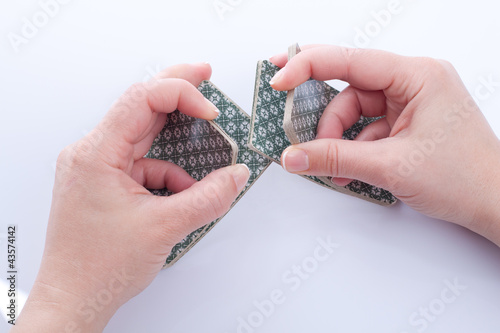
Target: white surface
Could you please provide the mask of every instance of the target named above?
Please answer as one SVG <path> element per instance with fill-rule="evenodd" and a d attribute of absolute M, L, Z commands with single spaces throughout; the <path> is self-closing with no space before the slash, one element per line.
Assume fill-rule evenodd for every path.
<path fill-rule="evenodd" d="M 418 332 L 424 324 L 411 325 L 409 318 L 422 307 L 434 306 L 440 314 L 428 322 L 425 332 L 498 332 L 500 328 L 500 251 L 496 246 L 461 228 L 425 217 L 400 204 L 390 208 L 384 208 L 327 190 L 283 171 L 274 164 L 217 227 L 171 269 L 162 272 L 147 290 L 124 306 L 110 322 L 106 332 L 237 332 L 238 318 L 259 320 L 254 302 L 269 300 L 272 292 L 282 291 L 282 303 L 254 329 L 241 332 Z M 60 150 L 66 145 L 80 138 L 96 124 L 114 100 L 130 85 L 160 68 L 182 62 L 209 61 L 213 67 L 212 81 L 249 113 L 251 109 L 256 61 L 286 50 L 292 42 L 307 43 L 355 44 L 356 28 L 363 29 L 375 19 L 369 13 L 387 8 L 389 1 L 352 1 L 310 0 L 306 1 L 232 0 L 235 8 L 222 21 L 213 8 L 213 0 L 181 1 L 70 1 L 16 54 L 7 39 L 9 32 L 20 33 L 24 17 L 31 17 L 41 9 L 37 1 L 1 2 L 0 9 L 0 155 L 0 177 L 1 233 L 5 233 L 7 223 L 19 225 L 18 241 L 21 291 L 29 292 L 40 263 L 50 203 L 55 161 Z M 497 4 L 490 1 L 419 1 L 401 0 L 402 11 L 370 41 L 369 46 L 408 55 L 423 55 L 448 59 L 454 63 L 472 94 L 483 78 L 491 76 L 500 82 L 500 23 Z M 294 264 L 310 264 L 318 239 L 329 237 L 340 245 L 294 292 L 289 271 Z M 499 87 L 479 104 L 496 132 L 500 135 L 500 91 Z M 442 290 L 456 279 L 468 288 L 441 310 Z M 0 263 L 5 268 L 5 239 L 1 240 Z M 446 291 L 443 296 L 448 300 L 454 295 Z M 0 330 L 7 330 L 7 325 L 1 321 Z"/>

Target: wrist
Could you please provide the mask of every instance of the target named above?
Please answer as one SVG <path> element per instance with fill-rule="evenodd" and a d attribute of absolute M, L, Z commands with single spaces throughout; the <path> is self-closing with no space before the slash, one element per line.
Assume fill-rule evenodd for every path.
<path fill-rule="evenodd" d="M 35 327 L 37 332 L 102 332 L 108 322 L 121 305 L 134 295 L 129 295 L 134 277 L 130 275 L 130 269 L 119 271 L 115 269 L 100 269 L 98 273 L 87 268 L 79 269 L 66 261 L 45 256 L 35 283 L 31 291 L 28 299 L 14 327 L 11 332 L 33 332 Z"/>
<path fill-rule="evenodd" d="M 500 246 L 500 191 L 496 190 L 495 192 L 490 192 L 491 199 L 486 202 L 484 211 L 477 214 L 480 217 L 475 219 L 474 227 L 470 229 L 477 233 L 486 238 L 494 243 L 498 246 Z"/>
<path fill-rule="evenodd" d="M 106 307 L 91 303 L 88 298 L 83 297 L 75 293 L 71 293 L 54 286 L 37 281 L 31 290 L 30 295 L 16 323 L 10 332 L 31 332 L 35 330 L 38 332 L 69 332 L 73 333 L 82 332 L 102 332 L 107 323 L 117 309 L 111 306 Z"/>
<path fill-rule="evenodd" d="M 477 199 L 476 213 L 474 217 L 474 221 L 470 229 L 488 239 L 500 247 L 500 174 L 496 173 L 500 166 L 500 144 L 498 148 L 490 154 L 491 158 L 488 163 L 485 164 L 488 172 L 485 172 L 482 182 L 477 186 L 480 191 L 477 195 Z"/>

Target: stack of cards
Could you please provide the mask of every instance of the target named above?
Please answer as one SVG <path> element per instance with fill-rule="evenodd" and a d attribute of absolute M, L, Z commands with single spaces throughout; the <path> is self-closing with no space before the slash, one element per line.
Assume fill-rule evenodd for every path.
<path fill-rule="evenodd" d="M 313 140 L 316 136 L 318 123 L 325 108 L 339 92 L 324 82 L 313 80 L 309 80 L 288 93 L 274 90 L 269 82 L 280 69 L 269 61 L 259 61 L 257 70 L 252 118 L 252 128 L 249 143 L 250 148 L 275 162 L 280 163 L 281 154 L 288 146 Z M 382 205 L 393 205 L 397 200 L 390 192 L 356 180 L 344 187 L 334 185 L 329 177 L 302 176 L 323 186 Z M 343 138 L 353 140 L 361 131 L 365 127 L 379 118 L 367 118 L 361 117 L 359 121 L 344 133 Z M 289 59 L 301 51 L 297 44 L 289 48 Z"/>
<path fill-rule="evenodd" d="M 168 115 L 165 126 L 154 142 L 146 157 L 166 160 L 182 167 L 196 180 L 200 180 L 214 170 L 237 163 L 244 163 L 250 168 L 250 178 L 245 188 L 235 201 L 231 207 L 241 198 L 267 168 L 272 161 L 279 163 L 282 152 L 290 145 L 315 140 L 319 120 L 326 107 L 339 92 L 324 82 L 310 80 L 290 92 L 280 92 L 273 89 L 268 83 L 280 68 L 267 61 L 260 61 L 258 65 L 255 86 L 253 111 L 251 118 L 235 103 L 210 82 L 204 81 L 197 89 L 220 110 L 220 115 L 214 121 L 209 121 L 193 118 L 176 111 Z M 396 198 L 387 191 L 355 180 L 344 188 L 334 185 L 329 177 L 302 176 L 320 185 L 382 205 L 390 205 L 396 202 Z M 190 249 L 220 221 L 221 217 L 187 236 L 184 240 L 175 245 L 167 259 L 164 268 L 171 266 Z M 377 118 L 361 118 L 358 123 L 344 132 L 343 139 L 353 140 L 361 130 Z M 167 196 L 173 194 L 167 189 L 150 191 L 156 195 Z M 298 45 L 293 45 L 289 51 L 290 58 L 300 52 Z"/>
<path fill-rule="evenodd" d="M 211 172 L 220 168 L 237 163 L 246 164 L 250 170 L 250 177 L 246 186 L 233 205 L 243 196 L 270 164 L 269 160 L 248 148 L 247 144 L 250 128 L 250 118 L 239 106 L 226 96 L 215 86 L 215 85 L 205 80 L 198 88 L 204 96 L 219 109 L 220 114 L 214 121 L 209 121 L 193 118 L 182 114 L 178 111 L 168 114 L 165 126 L 154 142 L 146 157 L 165 160 L 179 165 L 198 181 Z M 175 245 L 167 259 L 164 268 L 171 266 L 187 252 L 220 221 L 221 217 L 187 236 L 184 240 Z M 154 194 L 165 196 L 172 194 L 168 189 L 150 191 Z"/>

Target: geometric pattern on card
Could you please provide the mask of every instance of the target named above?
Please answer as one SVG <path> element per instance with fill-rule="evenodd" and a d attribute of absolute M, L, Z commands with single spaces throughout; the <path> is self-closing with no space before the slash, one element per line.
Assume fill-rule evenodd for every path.
<path fill-rule="evenodd" d="M 197 180 L 201 180 L 211 172 L 235 163 L 238 150 L 236 143 L 231 139 L 213 122 L 188 116 L 177 110 L 168 114 L 165 125 L 154 141 L 146 157 L 163 160 L 176 164 L 186 171 L 190 176 Z M 194 244 L 204 233 L 206 225 L 188 235 L 180 242 L 173 247 L 166 263 L 173 261 Z M 157 190 L 151 190 L 152 195 L 167 196 L 174 194 L 168 188 Z"/>
<path fill-rule="evenodd" d="M 282 152 L 291 144 L 283 128 L 283 118 L 286 102 L 286 98 L 287 92 L 274 90 L 269 83 L 273 76 L 278 72 L 279 68 L 268 61 L 261 61 L 258 65 L 256 79 L 256 83 L 252 116 L 252 128 L 250 137 L 249 146 L 254 150 L 276 162 L 279 163 Z"/>
<path fill-rule="evenodd" d="M 269 160 L 249 149 L 247 143 L 249 135 L 250 123 L 250 117 L 243 110 L 212 83 L 208 81 L 204 81 L 197 87 L 203 96 L 211 102 L 219 109 L 220 113 L 217 118 L 209 122 L 212 126 L 218 132 L 234 145 L 233 152 L 238 152 L 233 156 L 234 160 L 231 164 L 240 163 L 244 163 L 249 167 L 250 173 L 249 179 L 244 189 L 232 204 L 231 208 L 236 204 L 257 180 L 270 164 Z M 222 216 L 185 237 L 182 241 L 175 245 L 166 260 L 164 268 L 170 267 L 175 263 L 203 238 L 222 218 Z M 169 147 L 168 152 L 170 152 L 172 147 L 176 146 L 172 140 L 176 137 L 175 133 L 189 133 L 188 129 L 179 128 L 186 120 L 180 120 L 175 118 L 169 122 L 176 125 L 169 129 L 167 122 L 165 129 L 166 132 L 159 135 L 152 147 L 150 152 L 149 157 L 160 158 L 165 158 L 161 154 L 162 149 L 158 149 L 158 144 L 162 147 Z M 192 174 L 190 170 L 186 170 L 196 179 L 200 179 L 210 171 L 208 170 L 201 170 Z M 183 158 L 183 162 L 193 157 L 196 159 L 196 152 L 192 157 L 193 151 L 188 150 Z M 159 195 L 168 195 L 172 193 L 165 189 L 163 190 L 154 190 L 153 193 Z M 197 146 L 207 147 L 207 140 L 200 142 Z M 201 129 L 198 127 L 195 128 L 191 127 L 191 131 Z M 207 130 L 206 126 L 202 129 Z M 215 140 L 216 143 L 221 140 Z"/>
<path fill-rule="evenodd" d="M 290 113 L 286 114 L 284 121 L 286 133 L 292 143 L 298 143 L 307 142 L 315 139 L 317 134 L 317 126 L 324 111 L 328 105 L 339 92 L 324 82 L 313 80 L 309 80 L 296 88 L 293 97 L 293 107 Z M 289 129 L 291 123 L 293 130 Z M 291 140 L 294 135 L 296 140 Z M 289 114 L 290 120 L 286 118 Z"/>
<path fill-rule="evenodd" d="M 201 180 L 210 173 L 215 170 L 234 164 L 237 152 L 237 148 L 235 144 L 209 121 L 188 116 L 176 110 L 175 112 L 169 113 L 164 127 L 153 143 L 148 157 L 168 161 L 177 165 L 189 173 L 191 177 L 197 180 Z"/>
<path fill-rule="evenodd" d="M 250 134 L 250 124 L 251 120 L 249 115 L 244 112 L 240 107 L 212 83 L 208 81 L 204 81 L 199 87 L 200 92 L 221 111 L 220 114 L 214 121 L 225 133 L 234 140 L 238 147 L 238 154 L 236 163 L 240 164 L 244 164 L 248 166 L 250 171 L 250 178 L 244 190 L 240 195 L 240 198 L 246 192 L 267 168 L 271 161 L 267 158 L 248 148 L 248 141 Z"/>
<path fill-rule="evenodd" d="M 283 118 L 287 101 L 287 92 L 277 91 L 271 87 L 270 82 L 274 75 L 279 71 L 279 67 L 266 60 L 258 62 L 256 77 L 250 138 L 247 145 L 254 151 L 266 157 L 279 164 L 282 152 L 291 144 L 287 136 L 283 127 Z M 300 176 L 326 187 L 331 188 L 330 184 L 324 182 L 317 177 L 311 176 Z"/>
<path fill-rule="evenodd" d="M 283 123 L 286 134 L 292 144 L 297 144 L 307 142 L 315 139 L 317 135 L 317 127 L 320 119 L 326 108 L 339 92 L 324 82 L 311 79 L 288 92 Z M 346 186 L 342 187 L 334 185 L 331 181 L 331 177 L 318 177 L 323 183 L 328 184 L 332 188 L 343 193 L 353 195 L 372 202 L 384 205 L 394 204 L 397 200 L 391 193 L 383 189 L 355 180 Z M 342 139 L 349 140 L 354 140 L 361 131 L 367 126 L 380 118 L 366 118 L 361 116 L 359 120 L 350 128 L 343 133 Z M 300 47 L 296 44 L 289 47 L 289 60 L 300 52 Z"/>

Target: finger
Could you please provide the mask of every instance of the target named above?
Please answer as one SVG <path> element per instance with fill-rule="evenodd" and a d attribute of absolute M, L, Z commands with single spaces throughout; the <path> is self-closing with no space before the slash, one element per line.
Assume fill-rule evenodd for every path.
<path fill-rule="evenodd" d="M 386 97 L 382 91 L 369 91 L 361 90 L 349 85 L 332 100 L 323 113 L 318 125 L 318 131 L 317 138 L 335 138 L 340 139 L 345 131 L 352 127 L 355 123 L 359 121 L 361 115 L 368 117 L 384 116 L 386 112 Z"/>
<path fill-rule="evenodd" d="M 388 123 L 386 118 L 382 118 L 370 124 L 363 129 L 354 140 L 357 141 L 373 141 L 385 138 L 389 136 L 391 129 Z M 333 178 L 332 181 L 335 184 L 339 186 L 346 186 L 353 181 L 353 179 L 347 178 Z"/>
<path fill-rule="evenodd" d="M 354 179 L 346 178 L 332 178 L 332 183 L 338 186 L 344 187 L 350 184 L 353 180 Z"/>
<path fill-rule="evenodd" d="M 289 172 L 317 176 L 330 176 L 336 178 L 343 178 L 356 179 L 376 186 L 385 187 L 392 156 L 397 156 L 398 147 L 392 138 L 383 140 L 366 142 L 332 139 L 324 139 L 316 140 L 289 147 L 283 152 L 282 159 L 283 168 Z"/>
<path fill-rule="evenodd" d="M 273 56 L 269 59 L 273 64 L 281 68 L 287 64 L 288 60 L 288 54 L 289 53 L 286 52 Z M 312 45 L 301 46 L 301 50 L 305 50 L 309 49 L 323 46 L 324 45 L 316 44 L 310 44 Z"/>
<path fill-rule="evenodd" d="M 172 163 L 166 161 L 154 159 L 143 158 L 135 162 L 132 170 L 131 177 L 141 185 L 149 189 L 162 189 L 166 188 L 172 192 L 177 193 L 185 190 L 197 182 L 187 172 L 180 167 Z"/>
<path fill-rule="evenodd" d="M 170 239 L 169 244 L 173 245 L 183 239 L 186 235 L 220 217 L 225 214 L 247 183 L 249 176 L 249 168 L 241 164 L 220 169 L 213 172 L 203 179 L 182 192 L 175 194 L 167 198 L 155 198 L 154 204 L 154 211 L 158 218 L 164 220 L 168 218 L 164 223 L 164 230 Z"/>
<path fill-rule="evenodd" d="M 365 127 L 358 135 L 355 139 L 355 141 L 373 141 L 378 140 L 389 137 L 391 131 L 391 127 L 388 122 L 386 118 L 381 118 Z"/>
<path fill-rule="evenodd" d="M 166 122 L 167 114 L 163 113 L 154 113 L 149 127 L 145 132 L 144 138 L 134 145 L 134 149 L 133 158 L 135 160 L 142 158 L 150 148 L 154 140 L 158 135 L 164 127 Z"/>
<path fill-rule="evenodd" d="M 345 81 L 357 88 L 365 90 L 382 90 L 389 89 L 392 94 L 411 99 L 418 92 L 421 86 L 420 82 L 413 82 L 414 75 L 418 70 L 413 59 L 378 50 L 356 49 L 333 46 L 322 46 L 303 51 L 290 60 L 285 67 L 281 69 L 271 81 L 273 88 L 279 90 L 291 90 L 311 78 L 322 81 L 337 79 Z"/>
<path fill-rule="evenodd" d="M 170 78 L 174 78 L 183 79 L 198 87 L 201 82 L 205 80 L 209 80 L 212 74 L 212 70 L 210 64 L 206 63 L 198 63 L 196 64 L 182 64 L 174 66 L 169 67 L 163 70 L 156 75 L 152 80 L 160 80 Z"/>
<path fill-rule="evenodd" d="M 150 84 L 154 83 L 154 81 L 172 78 L 182 79 L 187 81 L 197 87 L 202 81 L 210 79 L 212 71 L 211 66 L 207 63 L 199 63 L 197 64 L 182 64 L 169 67 L 163 70 L 152 79 Z M 134 148 L 134 158 L 141 158 L 164 127 L 167 115 L 163 113 L 154 113 L 149 126 L 145 131 L 146 135 Z"/>
<path fill-rule="evenodd" d="M 282 53 L 271 57 L 269 60 L 272 63 L 277 66 L 281 68 L 285 66 L 287 64 L 288 60 L 288 53 Z"/>
<path fill-rule="evenodd" d="M 120 147 L 120 151 L 129 152 L 124 145 L 134 145 L 148 136 L 154 127 L 157 131 L 160 126 L 157 121 L 158 113 L 169 113 L 177 109 L 189 116 L 206 119 L 213 119 L 218 115 L 218 111 L 213 104 L 206 100 L 200 92 L 190 82 L 180 79 L 162 79 L 151 83 L 134 85 L 127 92 L 112 108 L 98 126 L 100 132 L 105 136 L 106 142 L 111 148 Z"/>
<path fill-rule="evenodd" d="M 209 80 L 212 72 L 211 66 L 207 63 L 200 63 L 198 64 L 184 64 L 168 67 L 159 73 L 147 83 L 134 85 L 122 96 L 115 106 L 124 106 L 131 110 L 137 105 L 146 106 L 144 113 L 148 114 L 148 111 L 164 113 L 172 112 L 176 106 L 182 107 L 179 105 L 171 105 L 174 103 L 168 103 L 164 105 L 164 100 L 169 98 L 175 102 L 175 92 L 168 93 L 168 91 L 165 96 L 154 96 L 159 94 L 161 95 L 162 89 L 168 89 L 165 79 L 179 79 L 171 82 L 181 82 L 178 80 L 184 80 L 196 87 L 204 80 Z M 212 119 L 218 115 L 215 107 L 210 102 L 203 100 L 205 105 L 201 111 L 195 110 L 192 115 L 190 110 L 181 110 L 186 114 L 205 119 Z M 157 114 L 153 114 L 148 125 L 144 130 L 146 135 L 156 137 L 163 126 L 165 116 L 159 116 L 161 121 L 156 121 Z M 151 107 L 148 109 L 146 104 L 151 104 Z M 200 101 L 200 95 L 196 99 Z M 148 134 L 152 131 L 157 133 Z M 109 113 L 113 113 L 111 109 Z M 201 95 L 201 93 L 196 94 Z"/>

